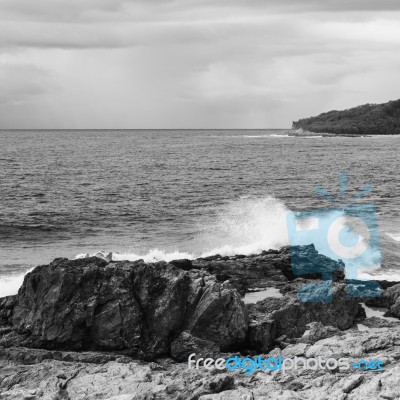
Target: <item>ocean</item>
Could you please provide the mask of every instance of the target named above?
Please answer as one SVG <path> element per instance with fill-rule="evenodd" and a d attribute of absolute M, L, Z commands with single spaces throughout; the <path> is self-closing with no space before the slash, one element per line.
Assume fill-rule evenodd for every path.
<path fill-rule="evenodd" d="M 400 136 L 344 137 L 293 137 L 286 135 L 286 130 L 34 130 L 9 131 L 3 130 L 0 135 L 0 296 L 16 294 L 25 273 L 37 265 L 47 263 L 58 257 L 72 258 L 101 251 L 113 252 L 115 259 L 171 260 L 178 258 L 193 258 L 217 253 L 222 255 L 251 254 L 280 247 L 288 243 L 286 216 L 289 211 L 315 210 L 332 207 L 332 201 L 317 195 L 316 186 L 323 186 L 333 197 L 340 198 L 339 174 L 347 173 L 347 199 L 351 199 L 366 184 L 373 184 L 372 192 L 359 201 L 375 202 L 377 209 L 383 260 L 373 275 L 400 281 L 400 182 L 399 173 Z"/>

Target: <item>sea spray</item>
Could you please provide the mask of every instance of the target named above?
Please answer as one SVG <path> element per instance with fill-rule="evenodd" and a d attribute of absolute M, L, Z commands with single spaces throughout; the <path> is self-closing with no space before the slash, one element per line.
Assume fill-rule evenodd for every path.
<path fill-rule="evenodd" d="M 286 217 L 290 211 L 282 201 L 270 196 L 264 198 L 242 197 L 234 201 L 229 202 L 217 208 L 212 208 L 202 220 L 197 222 L 196 227 L 197 235 L 190 241 L 182 243 L 174 249 L 164 249 L 154 248 L 144 252 L 130 251 L 112 254 L 112 259 L 116 261 L 123 260 L 135 260 L 142 259 L 146 262 L 165 261 L 170 261 L 174 259 L 185 258 L 191 259 L 218 254 L 222 256 L 232 256 L 238 254 L 248 255 L 255 254 L 271 249 L 278 249 L 288 244 Z M 80 254 L 77 258 L 88 255 Z M 326 218 L 331 217 L 327 214 Z M 99 253 L 91 253 L 95 255 Z"/>
<path fill-rule="evenodd" d="M 23 282 L 25 275 L 31 271 L 33 269 L 29 269 L 24 272 L 24 273 L 9 275 L 4 275 L 0 276 L 0 297 L 3 297 L 17 294 L 17 293 Z"/>
<path fill-rule="evenodd" d="M 195 224 L 196 233 L 191 240 L 178 244 L 172 249 L 153 248 L 143 252 L 135 251 L 134 246 L 126 252 L 112 252 L 112 247 L 100 253 L 115 261 L 127 260 L 134 261 L 142 258 L 145 262 L 170 261 L 176 259 L 193 259 L 218 254 L 222 256 L 232 256 L 238 254 L 250 255 L 259 253 L 264 250 L 277 249 L 288 244 L 286 216 L 290 210 L 280 199 L 269 196 L 264 198 L 242 197 L 218 207 L 210 208 L 207 216 L 202 219 Z M 0 277 L 0 296 L 16 294 L 23 281 L 24 274 L 4 276 Z M 384 271 L 377 266 L 374 271 L 360 270 L 359 279 L 376 279 L 399 280 L 400 275 L 394 271 Z M 78 254 L 76 258 L 99 255 L 99 252 Z M 398 235 L 390 237 L 394 243 Z M 326 218 L 332 217 L 326 214 Z"/>

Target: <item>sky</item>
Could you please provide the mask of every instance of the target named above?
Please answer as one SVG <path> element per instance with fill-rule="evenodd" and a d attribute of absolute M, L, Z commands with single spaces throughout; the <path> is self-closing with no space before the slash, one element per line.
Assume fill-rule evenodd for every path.
<path fill-rule="evenodd" d="M 380 103 L 400 98 L 400 1 L 394 0 L 85 0 L 0 0 L 0 129 L 124 129 L 291 128 L 292 121 L 335 109 L 344 109 L 366 103 Z"/>

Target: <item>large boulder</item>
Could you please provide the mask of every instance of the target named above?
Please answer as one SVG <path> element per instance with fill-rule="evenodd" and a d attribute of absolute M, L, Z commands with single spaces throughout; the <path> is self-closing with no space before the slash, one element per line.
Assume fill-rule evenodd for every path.
<path fill-rule="evenodd" d="M 26 337 L 22 345 L 49 349 L 128 350 L 136 355 L 150 357 L 169 353 L 171 343 L 181 332 L 186 330 L 201 339 L 212 341 L 223 349 L 229 349 L 242 344 L 247 332 L 247 311 L 237 292 L 226 283 L 219 282 L 216 278 L 205 271 L 186 271 L 164 262 L 149 264 L 142 262 L 110 262 L 94 257 L 76 260 L 57 259 L 51 264 L 37 267 L 27 275 L 16 299 L 11 320 L 14 330 Z"/>
<path fill-rule="evenodd" d="M 345 284 L 335 283 L 332 290 L 333 298 L 333 302 L 300 302 L 297 297 L 297 290 L 289 291 L 283 298 L 267 298 L 254 304 L 248 305 L 249 317 L 251 322 L 249 328 L 249 342 L 256 345 L 256 349 L 263 352 L 269 350 L 273 347 L 275 338 L 283 337 L 290 338 L 300 338 L 308 329 L 308 325 L 313 322 L 317 322 L 325 326 L 330 326 L 342 330 L 348 329 L 354 325 L 358 316 L 359 308 L 357 299 L 347 297 Z M 328 285 L 332 285 L 332 282 L 321 282 L 319 286 L 323 292 Z"/>

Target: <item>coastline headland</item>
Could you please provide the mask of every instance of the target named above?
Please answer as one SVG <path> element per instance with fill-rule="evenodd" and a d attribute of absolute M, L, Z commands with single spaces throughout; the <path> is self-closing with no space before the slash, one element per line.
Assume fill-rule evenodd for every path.
<path fill-rule="evenodd" d="M 396 100 L 381 104 L 367 104 L 341 111 L 334 110 L 323 113 L 317 116 L 301 119 L 292 123 L 292 129 L 289 133 L 295 136 L 311 136 L 319 134 L 325 136 L 360 136 L 383 135 L 396 135 L 400 134 L 400 100 Z"/>

